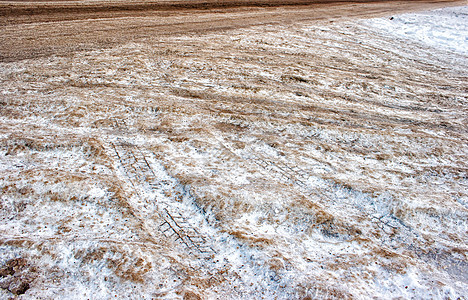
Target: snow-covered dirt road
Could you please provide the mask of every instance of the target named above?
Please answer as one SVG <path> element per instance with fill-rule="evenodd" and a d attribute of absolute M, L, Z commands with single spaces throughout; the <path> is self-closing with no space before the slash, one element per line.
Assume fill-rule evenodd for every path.
<path fill-rule="evenodd" d="M 455 299 L 468 295 L 467 229 L 468 205 L 468 103 L 467 7 L 454 7 L 435 11 L 373 19 L 316 20 L 195 33 L 158 36 L 107 47 L 0 63 L 0 298 L 49 299 L 288 299 L 373 298 Z"/>

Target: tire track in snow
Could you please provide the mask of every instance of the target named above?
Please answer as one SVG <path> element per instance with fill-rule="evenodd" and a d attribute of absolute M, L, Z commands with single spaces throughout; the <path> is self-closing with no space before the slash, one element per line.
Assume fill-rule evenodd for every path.
<path fill-rule="evenodd" d="M 389 237 L 389 243 L 399 240 L 403 240 L 410 243 L 412 248 L 415 242 L 421 238 L 420 234 L 410 226 L 401 220 L 392 212 L 391 199 L 385 197 L 375 197 L 366 193 L 354 190 L 335 183 L 328 180 L 323 179 L 312 171 L 306 170 L 297 165 L 292 165 L 284 161 L 267 157 L 267 154 L 263 154 L 253 149 L 245 153 L 239 153 L 232 148 L 225 139 L 215 137 L 219 142 L 234 155 L 241 159 L 252 163 L 264 171 L 267 175 L 276 179 L 281 182 L 285 181 L 293 185 L 295 189 L 319 206 L 325 211 L 335 216 L 339 216 L 339 219 L 346 220 L 350 212 L 355 215 L 360 215 L 382 231 Z M 322 169 L 327 167 L 318 162 L 317 168 Z"/>
<path fill-rule="evenodd" d="M 258 153 L 255 154 L 254 163 L 264 169 L 267 173 L 281 181 L 285 180 L 291 183 L 303 194 L 314 201 L 318 200 L 321 205 L 329 211 L 333 210 L 333 215 L 340 214 L 343 219 L 347 218 L 340 212 L 346 212 L 347 215 L 351 210 L 357 215 L 362 215 L 376 225 L 393 239 L 396 231 L 400 237 L 408 237 L 411 239 L 419 238 L 419 234 L 392 213 L 390 205 L 386 202 L 392 200 L 384 198 L 380 199 L 359 191 L 356 191 L 328 181 L 299 168 L 296 166 L 290 166 L 286 163 L 278 160 L 274 161 L 265 157 Z"/>
<path fill-rule="evenodd" d="M 119 163 L 119 167 L 132 187 L 136 195 L 129 203 L 147 227 L 147 231 L 152 235 L 152 232 L 158 232 L 167 238 L 180 243 L 189 253 L 204 257 L 207 257 L 217 252 L 212 248 L 208 237 L 197 229 L 194 225 L 195 221 L 188 210 L 183 204 L 176 202 L 166 195 L 176 195 L 180 201 L 184 197 L 178 189 L 180 189 L 180 184 L 166 173 L 162 166 L 154 166 L 156 163 L 152 157 L 151 153 L 136 146 L 125 142 L 110 143 L 109 147 L 113 157 Z M 193 197 L 190 195 L 185 195 L 185 197 Z"/>
<path fill-rule="evenodd" d="M 162 237 L 178 243 L 184 252 L 188 254 L 192 262 L 188 264 L 195 270 L 195 266 L 209 277 L 208 282 L 226 281 L 227 273 L 235 279 L 229 284 L 252 284 L 256 282 L 257 288 L 262 289 L 267 298 L 273 297 L 273 292 L 278 290 L 280 284 L 284 285 L 277 273 L 268 267 L 267 260 L 259 251 L 238 241 L 235 237 L 219 232 L 209 224 L 204 215 L 195 209 L 188 206 L 195 203 L 194 196 L 180 183 L 165 170 L 164 166 L 157 161 L 153 153 L 136 145 L 119 140 L 107 143 L 104 147 L 118 165 L 118 169 L 126 182 L 131 186 L 135 196 L 127 202 L 134 210 L 135 215 L 144 225 L 144 229 L 154 240 Z M 289 289 L 281 292 L 286 299 L 291 297 Z M 238 291 L 239 295 L 243 295 L 243 291 Z M 264 290 L 266 285 L 269 290 Z"/>

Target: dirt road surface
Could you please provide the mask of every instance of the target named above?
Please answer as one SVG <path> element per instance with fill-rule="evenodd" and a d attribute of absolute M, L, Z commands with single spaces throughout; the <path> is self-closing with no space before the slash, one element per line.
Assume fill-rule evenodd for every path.
<path fill-rule="evenodd" d="M 282 1 L 277 0 L 249 1 L 196 1 L 89 1 L 0 1 L 0 61 L 7 61 L 51 55 L 64 55 L 74 51 L 96 49 L 144 39 L 155 39 L 162 35 L 184 34 L 194 32 L 219 31 L 264 24 L 290 24 L 301 21 L 322 20 L 332 20 L 357 17 L 374 17 L 402 12 L 428 9 L 451 5 L 459 5 L 465 1 L 434 0 L 430 1 L 332 1 L 308 1 L 304 0 Z"/>

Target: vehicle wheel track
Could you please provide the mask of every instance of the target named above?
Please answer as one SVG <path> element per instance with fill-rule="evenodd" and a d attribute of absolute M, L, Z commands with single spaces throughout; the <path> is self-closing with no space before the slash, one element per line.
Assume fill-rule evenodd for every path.
<path fill-rule="evenodd" d="M 109 143 L 108 151 L 115 159 L 126 178 L 126 181 L 130 182 L 137 199 L 138 200 L 130 205 L 135 209 L 142 220 L 146 225 L 148 230 L 156 230 L 165 237 L 178 242 L 190 253 L 199 256 L 209 256 L 217 252 L 210 245 L 209 239 L 192 225 L 190 221 L 190 217 L 185 216 L 184 212 L 179 210 L 178 203 L 168 197 L 157 197 L 147 194 L 148 191 L 162 194 L 164 191 L 171 190 L 175 195 L 175 189 L 180 183 L 166 181 L 161 179 L 151 165 L 150 160 L 151 153 L 135 145 L 120 141 Z"/>

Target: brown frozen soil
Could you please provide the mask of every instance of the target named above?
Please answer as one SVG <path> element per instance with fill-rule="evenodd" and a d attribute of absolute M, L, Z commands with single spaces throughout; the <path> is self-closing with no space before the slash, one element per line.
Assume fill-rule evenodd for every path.
<path fill-rule="evenodd" d="M 293 24 L 300 21 L 323 20 L 331 20 L 354 17 L 373 17 L 409 11 L 422 10 L 465 3 L 462 1 L 435 0 L 431 1 L 368 1 L 364 0 L 344 1 L 324 0 L 320 1 L 294 0 L 289 1 L 271 0 L 263 0 L 257 1 L 243 0 L 229 1 L 195 0 L 193 1 L 15 1 L 0 1 L 0 61 L 8 61 L 50 55 L 63 55 L 74 51 L 96 49 L 134 41 L 157 38 L 162 35 L 187 34 L 191 32 L 201 32 L 227 30 L 261 24 Z"/>
<path fill-rule="evenodd" d="M 429 47 L 415 41 L 396 38 L 365 23 L 362 18 L 461 4 L 465 2 L 435 1 L 316 2 L 297 6 L 297 2 L 208 2 L 131 2 L 55 2 L 1 1 L 0 42 L 0 298 L 165 299 L 284 299 L 409 298 L 454 299 L 467 295 L 468 143 L 468 58 L 460 54 Z"/>

